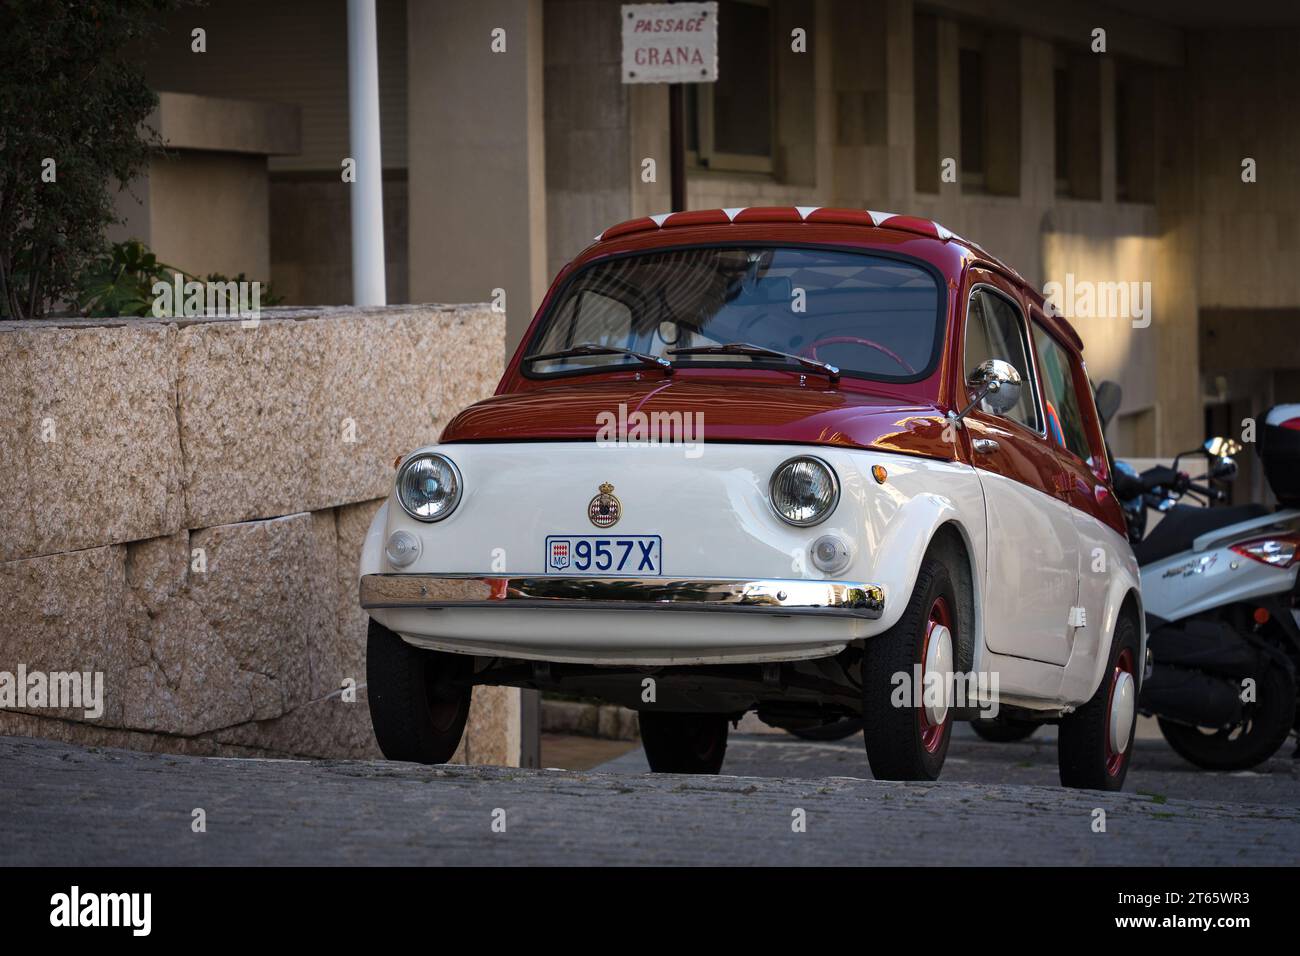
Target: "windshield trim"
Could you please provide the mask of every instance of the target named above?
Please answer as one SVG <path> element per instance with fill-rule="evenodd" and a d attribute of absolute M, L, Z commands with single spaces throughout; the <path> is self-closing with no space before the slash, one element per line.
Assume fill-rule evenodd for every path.
<path fill-rule="evenodd" d="M 925 366 L 913 375 L 869 374 L 840 367 L 841 381 L 848 379 L 894 385 L 911 384 L 927 380 L 936 370 L 945 345 L 949 292 L 944 275 L 939 267 L 923 259 L 894 251 L 846 244 L 791 241 L 756 242 L 745 241 L 674 244 L 612 254 L 592 259 L 574 271 L 554 293 L 548 307 L 520 355 L 517 372 L 525 379 L 545 381 L 619 372 L 644 372 L 647 368 L 639 364 L 621 363 L 541 373 L 523 359 L 536 351 L 555 311 L 565 299 L 569 288 L 591 268 L 621 259 L 658 254 L 669 251 L 708 249 L 809 249 L 841 252 L 863 256 L 895 260 L 921 268 L 935 281 L 938 302 L 934 340 L 931 353 Z M 687 362 L 673 361 L 672 366 L 675 370 L 714 369 L 781 371 L 802 375 L 814 374 L 808 369 L 780 360 L 754 360 L 743 364 L 730 361 L 715 362 L 692 360 Z"/>

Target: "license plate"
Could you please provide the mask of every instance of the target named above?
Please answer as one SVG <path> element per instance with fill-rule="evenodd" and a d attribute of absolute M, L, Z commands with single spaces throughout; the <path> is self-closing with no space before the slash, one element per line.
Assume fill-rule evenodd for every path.
<path fill-rule="evenodd" d="M 575 535 L 556 535 L 545 538 L 546 573 L 574 573 L 612 575 L 658 575 L 662 573 L 662 543 L 660 535 L 597 536 Z"/>

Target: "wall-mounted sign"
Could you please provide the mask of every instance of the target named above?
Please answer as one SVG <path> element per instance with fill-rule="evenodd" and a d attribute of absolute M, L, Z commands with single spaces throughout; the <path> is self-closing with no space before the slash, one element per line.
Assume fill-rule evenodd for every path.
<path fill-rule="evenodd" d="M 717 2 L 671 3 L 627 4 L 622 6 L 622 82 L 627 83 L 688 83 L 715 82 L 717 78 Z"/>

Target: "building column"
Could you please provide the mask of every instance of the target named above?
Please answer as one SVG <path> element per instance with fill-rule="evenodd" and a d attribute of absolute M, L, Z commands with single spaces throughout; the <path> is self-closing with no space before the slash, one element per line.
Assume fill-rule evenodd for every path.
<path fill-rule="evenodd" d="M 448 15 L 450 4 L 423 2 L 407 4 L 408 47 L 409 237 L 410 297 L 413 302 L 499 302 L 502 289 L 507 320 L 507 351 L 514 351 L 547 287 L 543 87 L 542 0 L 481 0 L 472 4 L 455 4 L 455 16 Z"/>
<path fill-rule="evenodd" d="M 960 199 L 962 191 L 960 177 L 961 132 L 959 62 L 959 25 L 951 19 L 940 19 L 936 27 L 938 106 L 938 141 L 940 161 L 951 159 L 956 160 L 958 176 L 953 182 L 939 181 L 939 194 L 947 208 Z"/>
<path fill-rule="evenodd" d="M 378 74 L 377 29 L 375 0 L 348 0 L 348 67 L 350 152 L 356 168 L 350 194 L 353 303 L 360 306 L 384 306 L 386 301 Z"/>
<path fill-rule="evenodd" d="M 885 13 L 886 101 L 886 129 L 887 161 L 889 173 L 888 188 L 891 209 L 909 209 L 915 189 L 915 96 L 914 15 L 913 0 L 888 0 Z"/>
<path fill-rule="evenodd" d="M 1156 201 L 1159 229 L 1152 308 L 1157 346 L 1156 376 L 1157 388 L 1156 456 L 1170 456 L 1204 441 L 1204 408 L 1200 370 L 1198 263 L 1199 244 L 1198 195 L 1195 163 L 1187 159 L 1196 153 L 1195 120 L 1199 94 L 1184 72 L 1170 73 L 1157 79 L 1157 129 L 1154 136 L 1158 166 Z"/>
<path fill-rule="evenodd" d="M 1021 81 L 1021 102 L 1020 199 L 1026 204 L 1047 208 L 1054 204 L 1056 196 L 1055 159 L 1054 50 L 1051 42 L 1023 34 L 1020 38 Z"/>
<path fill-rule="evenodd" d="M 630 218 L 671 212 L 669 120 L 668 87 L 664 84 L 629 84 L 627 88 L 628 145 L 629 149 L 626 174 L 630 198 L 629 209 Z M 648 182 L 642 176 L 643 164 L 647 158 L 655 160 L 655 179 Z M 687 168 L 687 189 L 689 198 L 690 172 Z"/>
<path fill-rule="evenodd" d="M 1117 143 L 1116 120 L 1116 71 L 1114 58 L 1108 56 L 1100 59 L 1098 66 L 1098 87 L 1099 141 L 1100 199 L 1106 203 L 1116 202 Z"/>
<path fill-rule="evenodd" d="M 833 25 L 834 0 L 816 0 L 812 30 L 809 37 L 810 47 L 814 52 L 814 98 L 813 102 L 815 147 L 814 159 L 815 169 L 815 194 L 821 204 L 833 204 L 835 196 L 836 103 L 834 73 L 834 60 L 835 54 Z"/>

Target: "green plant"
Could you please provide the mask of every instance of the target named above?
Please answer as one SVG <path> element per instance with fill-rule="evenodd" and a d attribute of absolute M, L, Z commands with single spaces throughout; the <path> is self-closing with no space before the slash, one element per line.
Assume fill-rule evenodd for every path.
<path fill-rule="evenodd" d="M 5 0 L 0 16 L 0 317 L 20 318 L 41 316 L 54 303 L 71 300 L 79 274 L 102 252 L 104 228 L 114 219 L 110 185 L 129 182 L 145 165 L 152 147 L 160 145 L 157 133 L 143 125 L 157 101 L 141 70 L 139 55 L 128 57 L 124 51 L 137 46 L 160 24 L 162 14 L 178 6 L 177 0 Z"/>
<path fill-rule="evenodd" d="M 107 317 L 149 315 L 152 310 L 154 282 L 171 283 L 177 270 L 158 261 L 156 256 L 141 241 L 132 239 L 113 245 L 91 262 L 76 282 L 76 304 L 83 314 Z"/>
<path fill-rule="evenodd" d="M 282 304 L 284 300 L 283 296 L 276 295 L 270 282 L 259 282 L 260 307 L 270 307 Z M 241 272 L 233 278 L 217 273 L 209 273 L 204 281 L 214 285 L 230 283 L 250 283 L 256 280 L 247 279 L 245 273 Z M 225 302 L 228 312 L 231 308 L 231 301 L 227 298 Z"/>
<path fill-rule="evenodd" d="M 210 273 L 202 279 L 159 261 L 142 241 L 131 239 L 108 247 L 88 264 L 75 282 L 75 301 L 82 314 L 105 317 L 154 315 L 155 283 L 162 282 L 172 289 L 178 274 L 183 283 L 202 282 L 206 307 L 210 290 L 212 306 L 229 314 L 235 314 L 239 309 L 238 285 L 252 283 L 243 272 L 232 278 L 219 273 Z M 259 283 L 259 308 L 281 304 L 283 297 L 275 295 L 269 283 Z M 171 300 L 170 307 L 161 314 L 179 314 L 183 305 Z"/>

